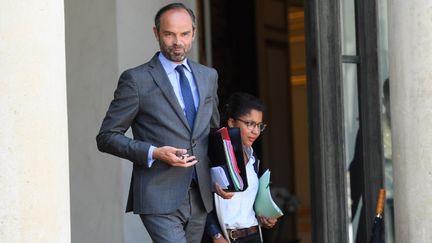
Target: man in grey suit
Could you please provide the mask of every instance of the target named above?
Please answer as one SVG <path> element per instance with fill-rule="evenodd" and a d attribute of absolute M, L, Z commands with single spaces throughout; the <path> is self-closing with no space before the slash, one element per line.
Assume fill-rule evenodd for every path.
<path fill-rule="evenodd" d="M 200 242 L 207 213 L 212 210 L 212 199 L 207 151 L 210 127 L 217 127 L 219 123 L 217 88 L 217 72 L 213 69 L 188 60 L 186 56 L 191 48 L 196 29 L 194 12 L 180 3 L 174 3 L 161 8 L 155 16 L 154 34 L 160 45 L 160 51 L 147 63 L 125 71 L 121 75 L 111 103 L 96 139 L 99 150 L 130 160 L 134 164 L 126 212 L 132 211 L 140 216 L 146 228 L 154 242 Z M 130 126 L 132 129 L 133 139 L 124 135 Z"/>

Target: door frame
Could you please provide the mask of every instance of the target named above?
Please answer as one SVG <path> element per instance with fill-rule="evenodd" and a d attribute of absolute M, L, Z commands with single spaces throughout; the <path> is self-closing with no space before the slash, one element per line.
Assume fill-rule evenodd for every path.
<path fill-rule="evenodd" d="M 358 63 L 358 83 L 360 139 L 362 145 L 363 165 L 363 184 L 364 188 L 363 197 L 365 220 L 365 230 L 357 233 L 369 239 L 373 221 L 378 190 L 383 187 L 383 152 L 381 130 L 381 110 L 380 85 L 378 71 L 377 6 L 374 0 L 355 1 L 356 11 L 357 58 L 348 58 L 341 53 L 340 0 L 311 0 L 305 2 L 305 14 L 307 70 L 308 89 L 310 152 L 311 186 L 313 232 L 312 236 L 313 242 L 331 243 L 336 242 L 350 242 L 348 197 L 347 188 L 347 173 L 345 155 L 342 63 L 351 62 Z"/>

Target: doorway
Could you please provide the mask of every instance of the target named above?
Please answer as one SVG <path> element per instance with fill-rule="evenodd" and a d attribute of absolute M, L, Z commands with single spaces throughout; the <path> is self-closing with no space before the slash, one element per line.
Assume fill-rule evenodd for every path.
<path fill-rule="evenodd" d="M 302 1 L 284 1 L 244 0 L 230 1 L 226 0 L 214 1 L 202 1 L 200 2 L 201 14 L 207 6 L 211 34 L 200 38 L 210 38 L 210 42 L 201 40 L 201 53 L 208 53 L 209 47 L 211 52 L 211 65 L 219 71 L 219 88 L 220 104 L 224 104 L 227 97 L 232 93 L 238 91 L 251 93 L 263 100 L 267 107 L 264 119 L 269 125 L 255 148 L 264 165 L 271 170 L 272 178 L 271 186 L 273 195 L 277 203 L 283 210 L 285 215 L 281 218 L 275 228 L 264 232 L 265 242 L 291 243 L 296 242 L 311 242 L 311 223 L 309 165 L 308 117 L 305 46 L 304 29 L 304 7 Z M 206 57 L 201 54 L 201 62 L 206 63 Z M 204 43 L 211 43 L 208 47 Z"/>

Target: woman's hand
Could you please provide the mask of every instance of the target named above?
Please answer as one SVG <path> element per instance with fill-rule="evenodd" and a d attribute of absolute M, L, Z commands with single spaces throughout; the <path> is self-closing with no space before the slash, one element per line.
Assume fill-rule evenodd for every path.
<path fill-rule="evenodd" d="M 227 192 L 222 189 L 217 183 L 214 183 L 215 191 L 218 195 L 224 199 L 230 199 L 234 196 L 234 192 Z"/>
<path fill-rule="evenodd" d="M 274 227 L 274 226 L 277 222 L 277 218 L 269 218 L 262 216 L 258 216 L 259 222 L 260 220 L 260 225 L 261 225 L 265 228 L 269 229 L 273 227 Z"/>

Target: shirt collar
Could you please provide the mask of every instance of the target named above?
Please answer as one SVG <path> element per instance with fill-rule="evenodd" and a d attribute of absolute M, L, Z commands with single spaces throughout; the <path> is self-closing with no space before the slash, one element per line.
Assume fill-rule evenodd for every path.
<path fill-rule="evenodd" d="M 250 160 L 253 155 L 253 148 L 251 147 L 243 146 L 243 150 L 247 158 L 247 161 L 251 161 Z M 255 159 L 254 162 L 252 163 L 255 163 Z"/>
<path fill-rule="evenodd" d="M 159 52 L 159 53 L 158 57 L 163 67 L 167 74 L 169 74 L 175 71 L 175 69 L 179 64 L 173 62 L 169 60 L 164 56 L 162 52 Z M 188 59 L 186 57 L 182 62 L 182 64 L 188 71 L 192 73 L 191 69 L 188 63 Z"/>

